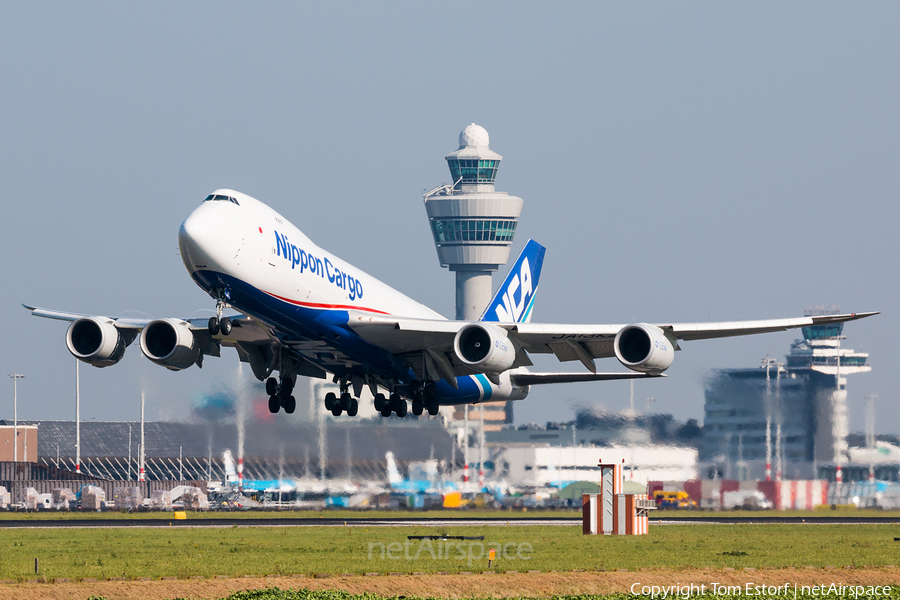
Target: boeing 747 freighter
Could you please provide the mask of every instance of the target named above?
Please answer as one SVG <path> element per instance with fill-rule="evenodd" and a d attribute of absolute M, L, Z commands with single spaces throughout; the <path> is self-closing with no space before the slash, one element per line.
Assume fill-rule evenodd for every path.
<path fill-rule="evenodd" d="M 759 321 L 604 325 L 534 324 L 530 321 L 545 249 L 534 241 L 529 241 L 479 321 L 451 321 L 321 248 L 276 211 L 250 196 L 225 188 L 210 194 L 181 225 L 178 236 L 182 259 L 193 280 L 216 301 L 217 315 L 208 320 L 171 318 L 148 320 L 74 314 L 24 305 L 33 315 L 72 322 L 65 337 L 69 351 L 80 360 L 100 368 L 116 364 L 139 334 L 142 353 L 153 362 L 174 371 L 202 365 L 205 356 L 219 356 L 221 347 L 233 347 L 259 380 L 266 382 L 270 411 L 292 413 L 297 405 L 292 393 L 297 377 L 331 377 L 340 387 L 340 394 L 327 393 L 323 402 L 334 415 L 357 415 L 360 392 L 368 386 L 382 415 L 406 416 L 409 400 L 413 414 L 437 414 L 439 406 L 525 398 L 532 384 L 657 377 L 670 368 L 681 341 L 755 334 L 853 320 L 877 314 L 873 312 Z M 580 361 L 587 370 L 579 373 L 536 373 L 528 371 L 534 353 L 552 353 L 561 361 Z M 628 372 L 599 373 L 594 359 L 616 357 Z M 224 317 L 226 307 L 240 312 L 241 316 Z"/>

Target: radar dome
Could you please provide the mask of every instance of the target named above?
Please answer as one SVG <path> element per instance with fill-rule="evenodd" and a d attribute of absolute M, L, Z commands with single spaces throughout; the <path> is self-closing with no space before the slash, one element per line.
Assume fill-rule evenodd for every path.
<path fill-rule="evenodd" d="M 486 130 L 482 127 L 474 123 L 468 126 L 460 133 L 459 140 L 460 148 L 466 147 L 487 148 L 489 145 L 489 136 Z"/>

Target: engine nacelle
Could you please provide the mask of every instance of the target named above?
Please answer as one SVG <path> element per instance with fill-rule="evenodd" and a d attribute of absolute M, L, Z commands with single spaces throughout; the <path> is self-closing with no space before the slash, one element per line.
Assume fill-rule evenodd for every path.
<path fill-rule="evenodd" d="M 516 356 L 516 351 L 505 329 L 496 326 L 482 323 L 474 323 L 463 326 L 457 333 L 454 340 L 454 350 L 457 358 L 463 363 L 473 370 L 484 373 L 499 373 L 507 370 L 513 366 Z"/>
<path fill-rule="evenodd" d="M 169 369 L 177 371 L 185 369 L 195 364 L 200 355 L 199 346 L 187 322 L 176 319 L 159 319 L 151 322 L 144 327 L 141 337 L 141 348 L 144 355 L 153 362 Z"/>
<path fill-rule="evenodd" d="M 135 339 L 133 335 L 129 336 L 123 335 L 112 322 L 98 317 L 85 317 L 75 321 L 69 326 L 66 337 L 67 348 L 77 358 L 93 366 L 102 367 L 114 365 L 123 358 L 126 347 Z"/>
<path fill-rule="evenodd" d="M 624 326 L 617 334 L 614 341 L 614 348 L 616 356 L 623 365 L 635 371 L 653 374 L 660 374 L 670 367 L 674 360 L 675 342 L 667 337 L 662 329 L 652 325 L 641 323 Z"/>

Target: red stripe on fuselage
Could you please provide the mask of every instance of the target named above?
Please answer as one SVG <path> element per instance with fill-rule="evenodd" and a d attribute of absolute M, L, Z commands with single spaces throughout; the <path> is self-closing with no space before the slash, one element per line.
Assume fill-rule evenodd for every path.
<path fill-rule="evenodd" d="M 265 293 L 275 298 L 294 305 L 310 308 L 325 309 L 356 310 L 364 311 L 386 315 L 390 315 L 390 313 L 383 311 L 371 308 L 349 305 L 339 305 L 303 302 L 279 296 L 266 291 Z"/>

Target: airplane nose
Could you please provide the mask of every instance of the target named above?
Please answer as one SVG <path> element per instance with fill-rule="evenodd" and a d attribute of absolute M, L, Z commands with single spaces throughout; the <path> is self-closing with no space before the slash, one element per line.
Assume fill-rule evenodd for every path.
<path fill-rule="evenodd" d="M 207 239 L 209 232 L 206 220 L 197 215 L 195 211 L 182 224 L 179 231 L 179 243 L 189 249 L 196 250 L 203 246 Z"/>

